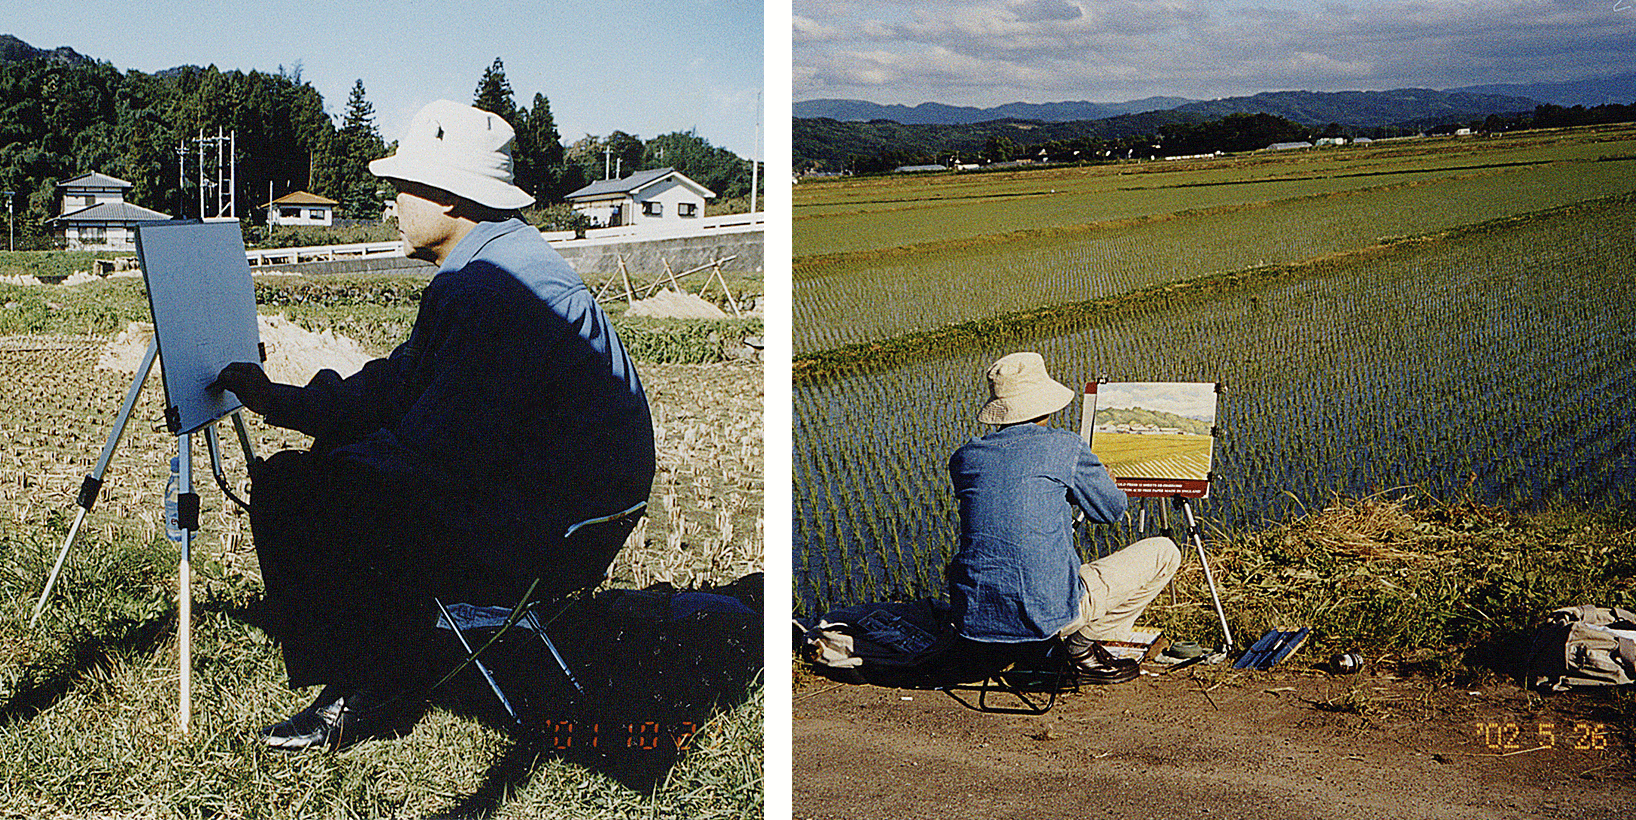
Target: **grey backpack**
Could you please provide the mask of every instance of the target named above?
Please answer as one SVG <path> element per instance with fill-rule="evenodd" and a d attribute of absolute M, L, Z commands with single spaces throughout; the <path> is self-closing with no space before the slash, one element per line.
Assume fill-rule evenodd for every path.
<path fill-rule="evenodd" d="M 1636 682 L 1636 613 L 1620 608 L 1581 605 L 1556 609 L 1549 614 L 1535 631 L 1526 663 L 1526 682 L 1529 687 L 1552 691 L 1564 691 L 1573 686 L 1621 685 Z"/>

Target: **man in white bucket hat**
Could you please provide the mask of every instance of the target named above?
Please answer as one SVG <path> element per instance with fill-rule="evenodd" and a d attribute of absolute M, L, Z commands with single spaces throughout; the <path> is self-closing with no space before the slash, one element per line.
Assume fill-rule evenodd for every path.
<path fill-rule="evenodd" d="M 264 579 L 267 630 L 281 641 L 292 687 L 324 686 L 311 707 L 263 731 L 265 744 L 280 749 L 335 748 L 405 728 L 423 711 L 425 687 L 441 673 L 434 601 L 513 605 L 537 578 L 539 594 L 560 594 L 599 581 L 625 533 L 619 531 L 592 555 L 561 546 L 576 524 L 612 517 L 620 531 L 649 496 L 655 462 L 650 411 L 637 373 L 607 318 L 576 273 L 515 212 L 534 200 L 512 184 L 511 126 L 495 114 L 440 100 L 416 114 L 394 155 L 371 163 L 370 170 L 396 186 L 399 226 L 406 255 L 437 265 L 406 343 L 347 378 L 323 370 L 304 387 L 271 383 L 252 362 L 227 366 L 216 383 L 270 423 L 312 435 L 312 451 L 284 451 L 252 467 L 251 525 Z"/>
<path fill-rule="evenodd" d="M 1127 639 L 1133 623 L 1179 568 L 1181 554 L 1172 540 L 1160 537 L 1146 539 L 1090 563 L 1081 564 L 1073 539 L 1072 507 L 1078 506 L 1092 522 L 1111 523 L 1124 515 L 1128 500 L 1078 434 L 1047 426 L 1050 415 L 1070 404 L 1076 393 L 1050 377 L 1039 353 L 1019 352 L 998 359 L 987 371 L 990 397 L 976 417 L 997 429 L 958 448 L 948 464 L 959 504 L 962 526 L 960 546 L 947 571 L 955 626 L 962 637 L 985 644 L 1013 644 L 1062 637 L 1084 680 L 1112 684 L 1136 677 L 1136 663 L 1115 661 L 1097 641 Z"/>

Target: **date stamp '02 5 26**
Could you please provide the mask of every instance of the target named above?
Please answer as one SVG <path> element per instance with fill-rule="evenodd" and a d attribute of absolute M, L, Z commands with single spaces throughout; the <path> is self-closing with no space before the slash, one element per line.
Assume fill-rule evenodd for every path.
<path fill-rule="evenodd" d="M 1581 722 L 1559 724 L 1550 722 L 1480 722 L 1473 723 L 1482 742 L 1490 750 L 1499 754 L 1540 750 L 1564 750 L 1593 751 L 1608 749 L 1609 741 L 1606 724 Z"/>

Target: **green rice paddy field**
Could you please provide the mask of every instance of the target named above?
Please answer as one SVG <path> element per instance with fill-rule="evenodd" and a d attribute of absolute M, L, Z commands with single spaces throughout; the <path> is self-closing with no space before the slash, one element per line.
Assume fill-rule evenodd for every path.
<path fill-rule="evenodd" d="M 1060 380 L 1223 382 L 1211 497 L 1198 508 L 1212 531 L 1253 530 L 1343 496 L 1408 487 L 1437 498 L 1467 497 L 1520 510 L 1558 504 L 1629 507 L 1636 497 L 1636 398 L 1629 390 L 1636 327 L 1636 125 L 1477 138 L 1388 141 L 1369 146 L 1216 159 L 804 184 L 795 192 L 795 573 L 799 608 L 814 609 L 890 595 L 941 594 L 943 566 L 955 547 L 957 516 L 944 465 L 955 446 L 986 429 L 974 421 L 986 363 L 1014 349 L 1037 349 Z M 1129 539 L 1129 526 L 1085 531 L 1081 547 L 1088 557 Z M 1072 407 L 1056 423 L 1078 429 Z"/>

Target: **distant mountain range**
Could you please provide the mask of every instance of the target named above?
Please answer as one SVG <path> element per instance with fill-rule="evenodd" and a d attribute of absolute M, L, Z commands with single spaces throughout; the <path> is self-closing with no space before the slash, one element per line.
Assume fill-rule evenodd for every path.
<path fill-rule="evenodd" d="M 1591 107 L 1607 104 L 1630 104 L 1636 101 L 1636 72 L 1575 81 L 1550 83 L 1516 84 L 1497 84 L 1463 87 L 1451 91 L 1526 97 L 1547 103 L 1569 107 L 1576 105 Z"/>
<path fill-rule="evenodd" d="M 1416 122 L 1481 119 L 1491 114 L 1508 114 L 1531 110 L 1541 103 L 1569 106 L 1636 102 L 1636 74 L 1623 74 L 1570 82 L 1474 86 L 1447 90 L 1412 89 L 1330 92 L 1283 91 L 1205 101 L 1176 97 L 1152 97 L 1120 103 L 1066 102 L 1042 103 L 1014 103 L 988 108 L 927 103 L 915 106 L 883 105 L 857 100 L 823 99 L 795 103 L 792 110 L 796 118 L 826 118 L 844 122 L 864 122 L 884 119 L 908 125 L 968 124 L 1006 119 L 1058 122 L 1093 120 L 1153 111 L 1172 111 L 1214 118 L 1233 113 L 1267 113 L 1307 125 L 1322 126 L 1332 122 L 1357 129 Z"/>
<path fill-rule="evenodd" d="M 1051 122 L 1068 122 L 1100 119 L 1129 114 L 1171 109 L 1194 101 L 1179 97 L 1151 97 L 1122 103 L 1062 102 L 1036 104 L 1017 102 L 990 108 L 925 103 L 912 107 L 900 105 L 882 105 L 859 100 L 823 99 L 794 103 L 794 116 L 802 118 L 827 118 L 842 121 L 864 121 L 884 119 L 904 124 L 966 124 L 1003 119 L 1015 119 Z"/>
<path fill-rule="evenodd" d="M 43 57 L 69 63 L 93 62 L 92 58 L 82 55 L 70 48 L 64 47 L 48 50 L 34 47 L 10 34 L 0 35 L 0 63 L 29 60 Z"/>
<path fill-rule="evenodd" d="M 1481 119 L 1491 114 L 1511 114 L 1534 110 L 1541 103 L 1524 97 L 1415 89 L 1398 89 L 1378 92 L 1365 91 L 1319 92 L 1295 91 L 1267 92 L 1251 96 L 1192 103 L 1177 107 L 1175 111 L 1215 118 L 1244 113 L 1267 113 L 1304 125 L 1319 127 L 1332 123 L 1354 128 L 1374 128 L 1405 123 Z"/>

